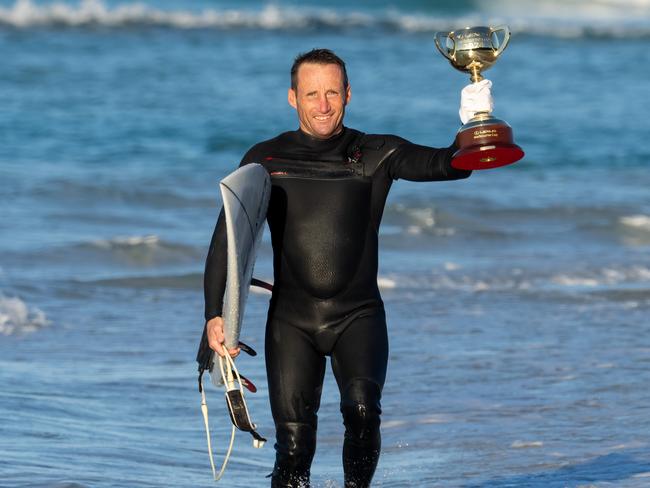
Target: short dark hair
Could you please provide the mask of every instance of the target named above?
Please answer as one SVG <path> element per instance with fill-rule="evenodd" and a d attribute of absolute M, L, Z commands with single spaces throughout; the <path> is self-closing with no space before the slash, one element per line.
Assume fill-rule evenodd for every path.
<path fill-rule="evenodd" d="M 335 64 L 340 67 L 343 75 L 344 90 L 347 90 L 348 84 L 348 79 L 345 62 L 332 51 L 328 49 L 312 49 L 311 51 L 299 54 L 295 59 L 291 69 L 291 87 L 294 91 L 297 90 L 297 75 L 299 67 L 304 63 L 329 64 Z"/>

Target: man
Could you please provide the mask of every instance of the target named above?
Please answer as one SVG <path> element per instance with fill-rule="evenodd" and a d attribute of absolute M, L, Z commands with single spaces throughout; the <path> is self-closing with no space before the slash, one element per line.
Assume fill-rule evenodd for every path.
<path fill-rule="evenodd" d="M 417 145 L 392 135 L 367 135 L 343 125 L 345 110 L 352 97 L 344 62 L 330 50 L 316 49 L 297 57 L 292 68 L 288 102 L 298 113 L 299 128 L 251 147 L 240 164 L 262 163 L 272 178 L 272 192 L 267 218 L 271 232 L 274 255 L 274 285 L 266 328 L 265 351 L 271 408 L 276 428 L 276 461 L 272 476 L 272 487 L 307 487 L 316 443 L 317 414 L 325 370 L 326 356 L 330 356 L 341 397 L 340 407 L 345 427 L 343 462 L 346 487 L 369 487 L 380 453 L 380 399 L 386 373 L 388 342 L 384 310 L 377 284 L 378 252 L 378 231 L 387 195 L 393 181 L 399 178 L 415 181 L 453 180 L 468 177 L 471 172 L 453 168 L 450 163 L 455 146 L 439 149 Z M 226 277 L 226 231 L 222 213 L 213 236 L 205 269 L 206 331 L 211 349 L 222 355 L 226 354 L 221 316 Z M 235 357 L 239 348 L 226 351 Z"/>

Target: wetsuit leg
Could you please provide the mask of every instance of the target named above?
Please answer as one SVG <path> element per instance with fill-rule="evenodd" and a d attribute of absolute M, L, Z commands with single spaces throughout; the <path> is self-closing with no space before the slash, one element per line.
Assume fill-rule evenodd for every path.
<path fill-rule="evenodd" d="M 380 420 L 381 408 L 380 404 L 381 394 L 385 379 L 388 356 L 388 340 L 384 313 L 380 312 L 372 316 L 361 317 L 348 326 L 337 342 L 332 352 L 332 365 L 341 395 L 341 410 L 345 427 L 345 435 L 343 451 L 343 463 L 346 488 L 364 488 L 369 486 L 375 471 L 381 449 Z"/>
<path fill-rule="evenodd" d="M 309 337 L 304 331 L 279 321 L 270 321 L 266 330 L 265 352 L 270 402 L 276 429 L 276 461 L 272 476 L 272 488 L 293 488 L 309 486 L 310 469 L 316 446 L 317 412 L 319 407 L 325 369 L 325 356 L 318 352 Z"/>

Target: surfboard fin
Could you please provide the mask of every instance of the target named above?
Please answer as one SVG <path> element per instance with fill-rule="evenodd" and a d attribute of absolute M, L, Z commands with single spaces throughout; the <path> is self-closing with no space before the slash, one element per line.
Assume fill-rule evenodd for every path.
<path fill-rule="evenodd" d="M 239 340 L 238 345 L 238 346 L 241 350 L 249 355 L 254 357 L 257 356 L 257 352 L 250 346 L 240 341 Z"/>
<path fill-rule="evenodd" d="M 256 393 L 257 392 L 257 388 L 251 380 L 240 374 L 241 381 L 241 385 L 245 388 L 252 393 Z M 224 386 L 225 383 L 224 383 L 223 379 L 219 378 L 217 384 L 219 386 Z"/>
<path fill-rule="evenodd" d="M 242 375 L 240 375 L 240 377 L 242 381 L 242 385 L 248 390 L 252 393 L 256 393 L 257 392 L 257 388 L 253 383 L 252 381 Z"/>

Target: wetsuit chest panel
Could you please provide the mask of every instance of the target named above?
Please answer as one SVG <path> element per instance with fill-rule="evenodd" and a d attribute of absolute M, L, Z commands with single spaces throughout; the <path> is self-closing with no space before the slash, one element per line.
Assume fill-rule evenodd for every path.
<path fill-rule="evenodd" d="M 323 179 L 315 177 L 298 177 L 271 173 L 273 184 L 268 216 L 274 248 L 280 256 L 280 261 L 276 263 L 276 284 L 290 288 L 294 286 L 301 288 L 314 297 L 322 299 L 333 297 L 345 289 L 355 275 L 364 252 L 370 219 L 371 179 L 355 176 Z"/>

